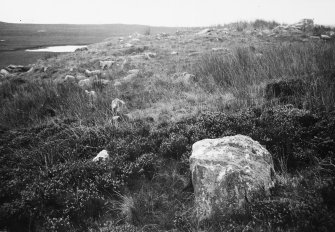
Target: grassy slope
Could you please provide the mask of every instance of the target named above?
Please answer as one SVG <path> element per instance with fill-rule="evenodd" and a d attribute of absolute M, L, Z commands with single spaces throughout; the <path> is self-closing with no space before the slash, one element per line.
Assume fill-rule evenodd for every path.
<path fill-rule="evenodd" d="M 334 95 L 335 46 L 333 42 L 304 40 L 307 36 L 273 37 L 263 35 L 247 24 L 236 24 L 229 29 L 217 28 L 209 35 L 196 35 L 197 29 L 163 36 L 153 35 L 139 37 L 139 42 L 127 37 L 122 43 L 116 37 L 90 46 L 88 51 L 62 55 L 39 61 L 36 67 L 49 67 L 47 73 L 39 72 L 24 74 L 2 83 L 0 97 L 2 128 L 0 140 L 2 182 L 7 186 L 1 190 L 0 226 L 19 231 L 29 228 L 39 230 L 72 231 L 98 228 L 102 231 L 133 231 L 155 231 L 176 229 L 180 231 L 243 231 L 248 228 L 252 231 L 298 231 L 331 229 L 334 204 L 330 197 L 333 193 L 334 119 L 333 115 Z M 274 157 L 278 181 L 270 197 L 261 195 L 244 210 L 228 214 L 221 212 L 208 223 L 197 224 L 194 215 L 192 191 L 187 188 L 189 181 L 188 160 L 192 144 L 199 139 L 219 137 L 238 133 L 248 135 L 264 144 Z M 74 84 L 56 85 L 51 81 L 66 74 L 77 75 L 87 69 L 99 69 L 98 61 L 115 56 L 118 64 L 101 76 L 112 81 L 110 85 L 102 89 L 95 87 L 99 100 L 91 107 L 84 92 Z M 295 93 L 283 101 L 264 97 L 266 83 L 283 78 L 301 79 L 306 87 L 303 94 Z M 114 124 L 111 119 L 114 114 L 110 108 L 111 101 L 116 97 L 126 101 L 130 115 L 136 120 L 129 123 Z M 89 160 L 102 149 L 107 149 L 114 158 L 105 165 L 92 164 Z M 115 88 L 112 83 L 123 78 L 129 69 L 140 69 L 140 76 Z M 174 75 L 183 72 L 196 73 L 196 80 L 190 83 L 175 80 Z M 146 52 L 155 52 L 157 56 L 150 59 L 134 59 L 121 69 L 124 60 Z M 132 48 L 122 47 L 128 41 L 136 46 Z M 221 51 L 211 51 L 217 47 L 226 48 Z M 294 106 L 280 106 L 289 102 Z M 171 51 L 176 51 L 179 55 L 172 55 Z"/>

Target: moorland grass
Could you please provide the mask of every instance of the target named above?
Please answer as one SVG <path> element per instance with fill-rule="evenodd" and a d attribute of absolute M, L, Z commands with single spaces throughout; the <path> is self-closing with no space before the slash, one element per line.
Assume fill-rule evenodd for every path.
<path fill-rule="evenodd" d="M 20 77 L 7 80 L 0 87 L 0 116 L 1 120 L 0 143 L 0 181 L 4 187 L 0 187 L 0 227 L 12 231 L 164 231 L 168 230 L 189 231 L 332 231 L 335 217 L 334 190 L 334 153 L 335 149 L 334 82 L 335 64 L 334 43 L 286 43 L 252 49 L 247 46 L 238 47 L 229 54 L 206 53 L 195 59 L 187 71 L 197 74 L 195 82 L 190 84 L 180 83 L 168 76 L 157 75 L 157 70 L 143 70 L 139 79 L 116 88 L 109 86 L 103 89 L 96 86 L 98 101 L 92 105 L 82 89 L 73 84 L 56 84 L 49 80 L 28 80 Z M 198 222 L 195 217 L 194 198 L 188 161 L 193 143 L 206 138 L 216 138 L 243 133 L 258 141 L 268 149 L 273 156 L 276 173 L 276 181 L 270 196 L 260 193 L 244 208 L 228 213 L 218 209 L 217 213 L 206 221 Z M 293 83 L 291 79 L 303 81 L 304 93 L 292 93 L 282 102 L 280 96 L 266 96 L 268 83 Z M 113 115 L 110 104 L 114 97 L 127 100 L 129 112 L 137 116 L 133 120 L 116 124 L 111 119 Z M 103 148 L 109 151 L 111 159 L 104 163 L 94 163 L 90 160 Z M 185 116 L 175 120 L 171 119 L 178 114 Z M 155 121 L 149 120 L 144 117 L 153 117 Z M 108 78 L 113 80 L 114 72 Z M 264 22 L 258 22 L 260 28 Z"/>

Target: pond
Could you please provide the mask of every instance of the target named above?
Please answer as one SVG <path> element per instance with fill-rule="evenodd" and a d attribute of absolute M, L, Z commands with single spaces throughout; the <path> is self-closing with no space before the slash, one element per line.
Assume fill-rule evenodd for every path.
<path fill-rule="evenodd" d="M 27 49 L 24 51 L 31 52 L 58 52 L 56 53 L 65 52 L 73 52 L 77 49 L 79 48 L 83 48 L 88 47 L 85 45 L 68 45 L 64 46 L 52 46 L 43 48 L 33 49 Z"/>

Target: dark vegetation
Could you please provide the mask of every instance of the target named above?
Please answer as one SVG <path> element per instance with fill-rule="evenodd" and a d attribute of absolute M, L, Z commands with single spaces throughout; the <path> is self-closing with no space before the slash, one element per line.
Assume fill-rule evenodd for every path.
<path fill-rule="evenodd" d="M 136 97 L 130 93 L 114 91 L 112 96 L 103 91 L 99 92 L 99 99 L 94 107 L 90 106 L 82 89 L 74 85 L 57 85 L 50 81 L 27 81 L 18 77 L 4 82 L 0 87 L 0 164 L 0 228 L 15 231 L 163 231 L 175 229 L 182 231 L 333 231 L 335 224 L 335 162 L 335 116 L 334 107 L 335 45 L 331 43 L 304 44 L 283 44 L 262 50 L 262 56 L 257 57 L 249 47 L 239 47 L 228 57 L 213 53 L 202 56 L 192 68 L 197 75 L 199 86 L 210 93 L 220 90 L 235 92 L 236 100 L 230 107 L 218 112 L 200 112 L 177 122 L 164 121 L 152 122 L 148 117 L 116 125 L 109 120 L 114 115 L 109 109 L 110 102 L 113 97 L 129 97 L 129 102 L 137 107 L 144 104 L 144 98 L 159 101 L 162 96 L 140 92 L 138 87 Z M 229 212 L 220 211 L 210 220 L 197 223 L 193 206 L 193 196 L 188 161 L 193 143 L 204 138 L 217 138 L 237 134 L 248 135 L 268 148 L 273 157 L 276 171 L 276 182 L 269 197 L 260 193 L 242 209 Z M 103 149 L 107 149 L 112 157 L 108 162 L 92 163 L 92 158 Z"/>

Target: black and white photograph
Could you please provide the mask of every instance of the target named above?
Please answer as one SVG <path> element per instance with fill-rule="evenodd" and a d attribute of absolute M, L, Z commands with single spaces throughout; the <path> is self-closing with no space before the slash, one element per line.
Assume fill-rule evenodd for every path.
<path fill-rule="evenodd" d="M 335 0 L 85 0 L 0 0 L 0 232 L 335 232 Z"/>

